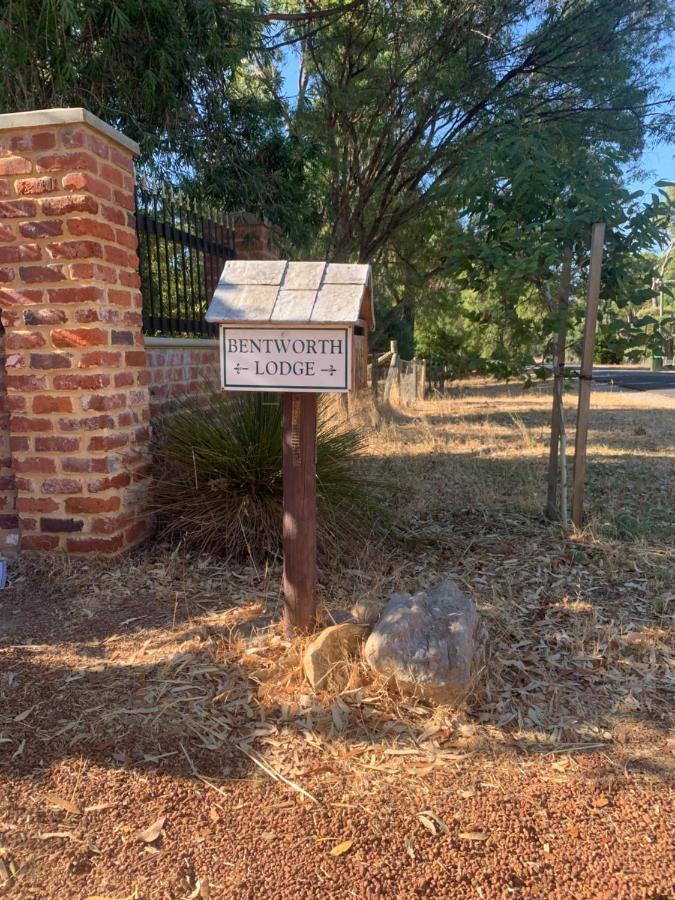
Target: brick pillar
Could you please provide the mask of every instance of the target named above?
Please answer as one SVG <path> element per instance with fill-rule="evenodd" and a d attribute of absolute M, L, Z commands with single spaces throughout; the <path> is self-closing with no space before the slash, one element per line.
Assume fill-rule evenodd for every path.
<path fill-rule="evenodd" d="M 241 260 L 276 260 L 281 258 L 281 249 L 279 239 L 279 230 L 262 217 L 255 214 L 241 212 L 233 214 L 233 219 L 235 235 L 235 246 L 237 258 Z"/>
<path fill-rule="evenodd" d="M 20 549 L 63 549 L 72 553 L 112 553 L 138 542 L 148 530 L 142 511 L 148 467 L 147 447 L 149 414 L 135 228 L 133 159 L 138 148 L 133 142 L 81 108 L 0 115 L 0 306 L 4 328 L 6 398 Z"/>

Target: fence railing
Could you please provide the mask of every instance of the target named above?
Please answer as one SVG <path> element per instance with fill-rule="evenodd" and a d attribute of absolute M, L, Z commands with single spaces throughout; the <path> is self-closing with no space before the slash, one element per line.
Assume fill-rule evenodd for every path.
<path fill-rule="evenodd" d="M 225 214 L 213 210 L 175 191 L 169 186 L 151 188 L 141 182 L 136 188 L 136 216 L 143 310 L 143 331 L 149 335 L 181 335 L 208 336 L 216 333 L 216 327 L 205 322 L 204 315 L 226 260 L 235 258 L 234 230 Z"/>

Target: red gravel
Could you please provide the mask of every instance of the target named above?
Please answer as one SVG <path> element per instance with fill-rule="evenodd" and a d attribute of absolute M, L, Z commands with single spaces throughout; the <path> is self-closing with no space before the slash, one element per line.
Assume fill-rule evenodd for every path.
<path fill-rule="evenodd" d="M 460 799 L 456 785 L 441 775 L 431 783 L 427 806 L 446 822 L 450 833 L 432 836 L 420 823 L 403 784 L 380 797 L 351 797 L 348 783 L 320 791 L 318 807 L 273 784 L 252 779 L 223 783 L 224 798 L 190 777 L 132 772 L 88 763 L 76 793 L 79 807 L 110 803 L 109 807 L 77 817 L 48 805 L 44 791 L 68 796 L 83 763 L 71 758 L 30 779 L 3 779 L 0 810 L 3 854 L 21 868 L 12 896 L 55 898 L 120 897 L 186 898 L 200 881 L 203 896 L 223 898 L 422 897 L 670 897 L 674 878 L 672 792 L 639 776 L 577 778 L 564 785 L 546 783 L 537 773 L 513 774 L 506 786 L 478 789 L 472 799 Z M 143 843 L 136 833 L 163 815 L 166 819 L 161 835 L 151 846 Z M 467 768 L 462 778 L 490 778 L 489 759 Z M 346 854 L 334 859 L 329 850 L 346 839 L 355 842 Z M 461 839 L 460 834 L 486 834 L 484 841 Z"/>

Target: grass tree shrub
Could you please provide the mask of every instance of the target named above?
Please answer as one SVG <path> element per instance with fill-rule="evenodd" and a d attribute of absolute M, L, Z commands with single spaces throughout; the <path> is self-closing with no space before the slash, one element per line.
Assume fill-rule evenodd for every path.
<path fill-rule="evenodd" d="M 282 411 L 278 395 L 258 393 L 228 395 L 212 392 L 207 399 L 186 397 L 153 428 L 154 489 L 153 504 L 161 536 L 197 551 L 213 553 L 230 560 L 261 560 L 280 554 L 283 491 L 282 468 Z M 386 515 L 378 498 L 380 482 L 368 473 L 359 457 L 367 442 L 364 430 L 343 423 L 332 413 L 328 401 L 319 403 L 317 438 L 317 492 L 319 552 L 326 554 L 346 549 L 350 542 L 361 539 Z"/>

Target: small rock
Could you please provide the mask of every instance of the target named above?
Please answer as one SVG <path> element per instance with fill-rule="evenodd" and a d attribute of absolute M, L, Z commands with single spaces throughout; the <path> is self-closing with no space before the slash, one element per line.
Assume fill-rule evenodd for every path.
<path fill-rule="evenodd" d="M 348 623 L 354 623 L 355 620 L 352 614 L 349 610 L 341 609 L 327 610 L 325 611 L 324 622 L 330 625 Z"/>
<path fill-rule="evenodd" d="M 367 627 L 359 624 L 347 622 L 330 626 L 324 629 L 306 648 L 303 657 L 303 666 L 306 677 L 314 689 L 325 687 L 326 678 L 338 663 L 345 660 L 349 654 L 355 652 L 365 637 Z"/>
<path fill-rule="evenodd" d="M 379 619 L 383 609 L 382 604 L 360 600 L 352 607 L 351 614 L 354 621 L 371 626 L 375 624 Z"/>
<path fill-rule="evenodd" d="M 365 645 L 365 658 L 373 670 L 386 677 L 394 677 L 400 690 L 443 704 L 455 704 L 463 698 L 470 686 L 479 655 L 479 617 L 473 601 L 461 591 L 451 579 L 447 579 L 431 591 L 414 594 L 393 594 Z"/>

